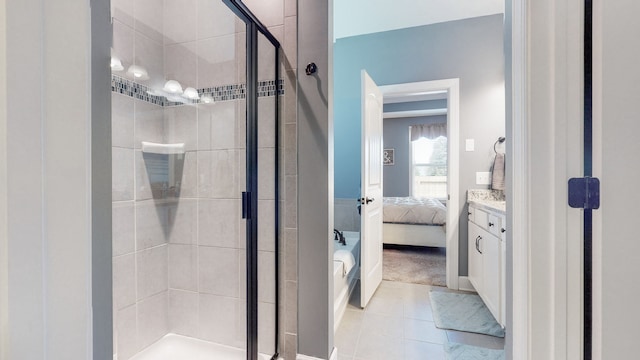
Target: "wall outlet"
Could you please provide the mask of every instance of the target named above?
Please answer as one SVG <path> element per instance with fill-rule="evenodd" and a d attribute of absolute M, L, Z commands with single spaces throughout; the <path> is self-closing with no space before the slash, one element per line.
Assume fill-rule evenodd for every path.
<path fill-rule="evenodd" d="M 490 180 L 491 176 L 491 173 L 489 172 L 476 172 L 476 185 L 488 185 L 492 182 Z"/>

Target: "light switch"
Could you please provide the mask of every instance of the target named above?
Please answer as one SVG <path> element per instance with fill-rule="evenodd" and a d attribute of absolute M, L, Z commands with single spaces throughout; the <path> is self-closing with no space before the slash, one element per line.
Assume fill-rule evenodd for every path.
<path fill-rule="evenodd" d="M 479 185 L 488 185 L 492 182 L 490 182 L 491 174 L 490 172 L 476 172 L 476 184 Z"/>
<path fill-rule="evenodd" d="M 474 139 L 466 139 L 465 146 L 465 150 L 469 152 L 474 151 L 475 146 L 475 142 Z"/>

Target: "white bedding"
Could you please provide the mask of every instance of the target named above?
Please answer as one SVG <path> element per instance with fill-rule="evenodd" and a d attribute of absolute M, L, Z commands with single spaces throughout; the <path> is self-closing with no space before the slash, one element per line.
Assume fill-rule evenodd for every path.
<path fill-rule="evenodd" d="M 446 208 L 439 200 L 430 198 L 396 197 L 385 197 L 383 200 L 383 222 L 387 223 L 410 224 L 443 225 L 446 223 Z"/>

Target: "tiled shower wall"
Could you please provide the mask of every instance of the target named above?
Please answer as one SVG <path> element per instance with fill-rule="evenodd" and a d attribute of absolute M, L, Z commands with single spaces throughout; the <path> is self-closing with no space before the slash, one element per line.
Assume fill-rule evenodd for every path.
<path fill-rule="evenodd" d="M 244 99 L 219 101 L 212 105 L 184 106 L 161 106 L 113 92 L 113 127 L 114 325 L 115 329 L 114 348 L 120 360 L 127 359 L 169 332 L 177 333 L 240 347 L 245 346 L 245 282 L 244 221 L 240 217 L 239 195 L 244 183 Z M 203 88 L 244 82 L 244 28 L 220 1 L 202 0 L 139 0 L 133 1 L 113 0 L 114 32 L 114 51 L 126 67 L 133 63 L 145 65 L 151 77 L 144 85 L 160 88 L 166 79 L 176 79 L 185 86 Z M 296 187 L 295 60 L 285 54 L 283 62 L 286 95 L 281 97 L 281 166 L 281 264 L 281 329 L 280 350 L 287 359 L 294 359 L 296 351 L 297 253 Z M 273 223 L 268 218 L 275 200 L 271 182 L 261 182 L 260 197 L 261 217 L 259 253 L 260 350 L 272 353 L 275 295 L 273 273 L 275 245 Z M 186 152 L 180 198 L 172 200 L 153 199 L 141 148 L 141 141 L 166 143 L 185 142 Z M 277 1 L 269 6 L 247 3 L 282 43 L 286 54 L 295 54 L 295 2 Z M 259 170 L 262 179 L 273 179 L 274 138 L 270 131 L 274 124 L 262 121 L 260 125 Z M 260 119 L 273 119 L 273 97 L 262 97 L 259 102 Z M 267 57 L 261 63 L 273 62 L 273 57 Z"/>

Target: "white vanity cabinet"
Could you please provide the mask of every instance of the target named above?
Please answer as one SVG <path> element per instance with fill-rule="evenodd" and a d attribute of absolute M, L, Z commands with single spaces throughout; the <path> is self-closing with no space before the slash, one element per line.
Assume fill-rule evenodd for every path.
<path fill-rule="evenodd" d="M 469 207 L 468 232 L 468 247 L 469 279 L 474 287 L 498 322 L 503 326 L 505 322 L 505 251 L 504 235 L 506 222 L 505 215 L 488 207 L 482 207 L 470 202 Z"/>

